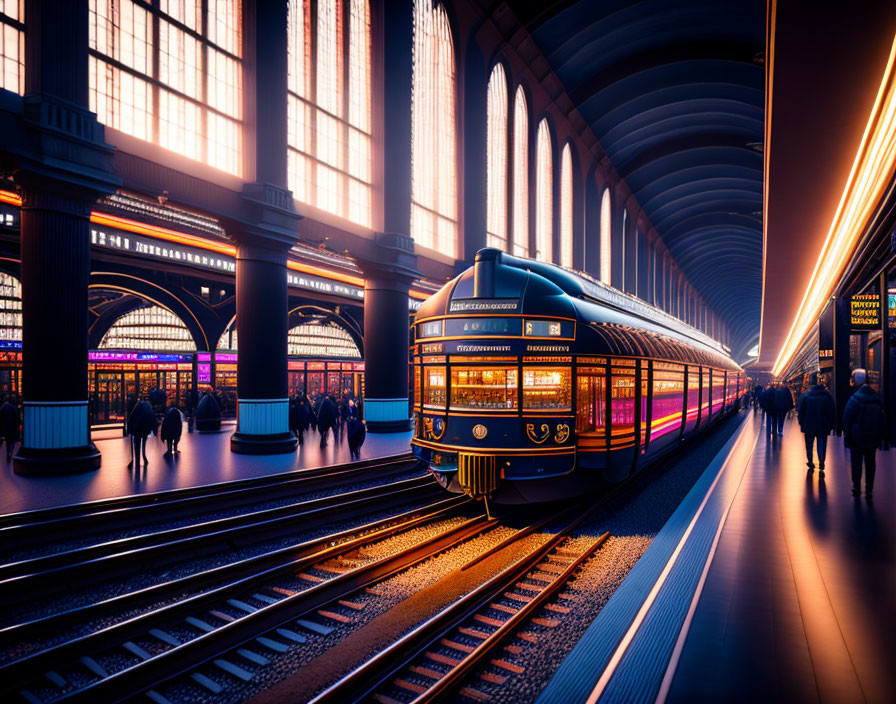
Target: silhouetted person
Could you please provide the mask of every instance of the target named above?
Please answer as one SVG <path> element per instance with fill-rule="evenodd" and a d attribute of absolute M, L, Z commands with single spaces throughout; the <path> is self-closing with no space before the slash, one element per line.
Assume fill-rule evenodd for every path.
<path fill-rule="evenodd" d="M 808 468 L 810 473 L 814 472 L 815 465 L 813 461 L 813 444 L 817 447 L 820 475 L 824 476 L 827 441 L 828 436 L 835 426 L 836 418 L 836 409 L 833 397 L 821 384 L 815 384 L 808 393 L 802 394 L 797 409 L 798 418 L 801 430 L 804 434 Z"/>
<path fill-rule="evenodd" d="M 360 450 L 366 438 L 366 428 L 363 422 L 355 416 L 350 416 L 346 423 L 346 433 L 351 459 L 356 460 L 360 460 Z"/>
<path fill-rule="evenodd" d="M 15 443 L 19 441 L 20 423 L 20 416 L 18 408 L 8 400 L 4 400 L 0 409 L 0 441 L 6 441 L 6 451 L 7 463 L 11 460 L 13 454 Z"/>
<path fill-rule="evenodd" d="M 216 431 L 220 430 L 221 422 L 221 408 L 217 399 L 211 392 L 206 392 L 198 402 L 196 412 L 196 419 L 195 423 L 197 431 Z"/>
<path fill-rule="evenodd" d="M 317 414 L 317 424 L 321 439 L 320 444 L 321 449 L 327 445 L 328 434 L 329 430 L 335 426 L 338 411 L 334 402 L 330 396 L 325 396 L 320 402 Z"/>
<path fill-rule="evenodd" d="M 171 456 L 172 454 L 179 453 L 178 444 L 182 434 L 183 422 L 183 417 L 179 409 L 172 403 L 167 410 L 163 419 L 160 432 L 160 439 L 167 444 L 166 456 Z"/>
<path fill-rule="evenodd" d="M 777 398 L 774 386 L 770 385 L 761 392 L 759 399 L 760 406 L 766 417 L 766 435 L 770 438 L 777 434 Z"/>
<path fill-rule="evenodd" d="M 135 463 L 139 468 L 140 462 L 141 455 L 146 466 L 148 462 L 145 451 L 147 437 L 152 433 L 156 432 L 156 419 L 151 405 L 146 401 L 139 401 L 129 415 L 127 423 L 127 431 L 131 439 L 131 460 L 127 467 L 132 467 Z"/>
<path fill-rule="evenodd" d="M 777 436 L 783 436 L 783 428 L 785 419 L 790 410 L 794 408 L 794 403 L 793 396 L 789 388 L 784 384 L 775 387 L 775 404 L 776 410 L 777 432 Z"/>
<path fill-rule="evenodd" d="M 846 444 L 850 451 L 853 496 L 860 496 L 863 463 L 865 472 L 865 497 L 871 500 L 876 468 L 876 452 L 884 436 L 885 420 L 882 401 L 880 397 L 866 382 L 867 375 L 865 369 L 855 369 L 852 373 L 851 382 L 854 387 L 858 387 L 846 404 L 843 416 L 843 424 Z"/>

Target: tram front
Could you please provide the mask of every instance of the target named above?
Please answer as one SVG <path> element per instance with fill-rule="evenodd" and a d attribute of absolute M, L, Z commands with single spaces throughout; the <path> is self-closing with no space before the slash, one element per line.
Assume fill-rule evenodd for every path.
<path fill-rule="evenodd" d="M 439 482 L 450 491 L 512 503 L 550 500 L 557 485 L 556 478 L 571 473 L 575 465 L 575 423 L 572 364 L 576 334 L 576 313 L 570 299 L 558 286 L 537 273 L 538 264 L 511 257 L 491 248 L 478 252 L 475 265 L 442 288 L 422 306 L 415 317 L 412 355 L 415 431 L 412 443 L 416 455 L 427 463 Z"/>

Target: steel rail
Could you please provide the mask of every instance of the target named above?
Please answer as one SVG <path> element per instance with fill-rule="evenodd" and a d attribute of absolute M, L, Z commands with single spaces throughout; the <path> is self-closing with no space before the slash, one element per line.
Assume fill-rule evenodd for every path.
<path fill-rule="evenodd" d="M 170 521 L 203 514 L 213 510 L 219 511 L 273 500 L 317 489 L 342 485 L 367 476 L 389 476 L 411 470 L 419 463 L 410 454 L 396 457 L 328 467 L 292 471 L 281 474 L 118 498 L 106 499 L 85 503 L 0 516 L 0 543 L 6 551 L 48 542 L 61 537 L 65 539 L 82 538 L 96 533 L 127 529 L 161 520 Z"/>
<path fill-rule="evenodd" d="M 464 496 L 450 496 L 435 503 L 378 521 L 324 536 L 295 546 L 291 546 L 175 579 L 50 615 L 0 628 L 0 648 L 16 643 L 30 642 L 49 632 L 61 632 L 75 624 L 86 623 L 118 613 L 123 613 L 141 606 L 164 601 L 168 596 L 194 593 L 282 565 L 290 565 L 296 560 L 338 542 L 347 541 L 359 535 L 388 528 L 396 532 L 437 518 L 443 514 L 454 512 L 459 508 L 471 504 L 472 500 Z"/>
<path fill-rule="evenodd" d="M 119 540 L 0 567 L 0 600 L 10 605 L 61 592 L 76 587 L 81 588 L 115 577 L 124 577 L 144 570 L 148 564 L 162 566 L 227 550 L 232 550 L 265 540 L 280 537 L 297 525 L 304 529 L 330 522 L 339 511 L 346 518 L 371 510 L 377 501 L 387 501 L 389 505 L 440 492 L 440 485 L 431 477 L 421 477 L 401 482 L 344 493 L 278 508 Z"/>
<path fill-rule="evenodd" d="M 61 695 L 51 702 L 118 702 L 192 670 L 204 663 L 267 633 L 283 627 L 323 606 L 400 572 L 495 526 L 497 521 L 481 515 L 390 556 L 364 566 L 356 568 L 265 606 L 139 663 L 73 691 Z M 229 586 L 164 608 L 140 623 L 143 632 L 159 626 L 160 617 L 194 612 L 200 603 L 206 607 L 239 590 Z M 293 569 L 303 569 L 348 551 L 345 545 L 337 545 L 315 554 L 296 564 Z M 130 633 L 142 616 L 111 628 Z M 265 579 L 268 575 L 255 575 L 243 587 L 250 587 Z M 76 648 L 74 641 L 66 646 L 70 653 Z M 372 542 L 371 536 L 364 536 L 364 542 Z"/>

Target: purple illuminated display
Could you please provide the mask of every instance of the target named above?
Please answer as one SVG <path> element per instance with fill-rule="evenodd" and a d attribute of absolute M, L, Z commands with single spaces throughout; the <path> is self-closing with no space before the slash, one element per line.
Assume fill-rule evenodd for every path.
<path fill-rule="evenodd" d="M 145 352 L 103 351 L 89 351 L 89 361 L 94 362 L 192 362 L 192 354 L 157 353 Z"/>

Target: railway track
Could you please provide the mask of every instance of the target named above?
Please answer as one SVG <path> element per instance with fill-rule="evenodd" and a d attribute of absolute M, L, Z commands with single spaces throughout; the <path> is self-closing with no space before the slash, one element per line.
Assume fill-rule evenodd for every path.
<path fill-rule="evenodd" d="M 385 506 L 398 506 L 441 494 L 438 484 L 429 476 L 394 483 L 325 497 L 283 506 L 102 543 L 0 566 L 0 600 L 10 606 L 117 579 L 122 579 L 144 571 L 150 566 L 156 568 L 237 549 L 290 535 L 296 531 L 312 529 L 331 522 L 334 518 L 351 519 Z"/>
<path fill-rule="evenodd" d="M 489 686 L 503 684 L 509 677 L 522 674 L 525 669 L 512 661 L 539 637 L 524 629 L 535 624 L 553 629 L 569 609 L 560 604 L 563 590 L 581 567 L 609 538 L 608 532 L 577 547 L 568 534 L 581 520 L 576 519 L 539 548 L 446 608 L 315 697 L 311 704 L 327 704 L 353 702 L 375 702 L 379 704 L 420 704 L 442 700 L 457 695 L 475 702 L 487 702 L 492 696 L 476 687 L 479 681 Z"/>
<path fill-rule="evenodd" d="M 101 533 L 128 531 L 158 522 L 171 522 L 204 515 L 212 511 L 224 511 L 340 486 L 378 476 L 388 477 L 413 470 L 420 463 L 409 453 L 400 455 L 326 467 L 295 470 L 278 474 L 173 490 L 105 499 L 64 506 L 0 515 L 0 543 L 4 554 L 31 546 L 52 545 L 59 541 L 67 542 Z"/>
<path fill-rule="evenodd" d="M 212 680 L 192 670 L 203 663 L 212 662 L 217 669 L 241 680 L 252 674 L 245 667 L 255 665 L 328 628 L 316 621 L 317 610 L 424 560 L 497 524 L 483 515 L 461 520 L 456 518 L 458 507 L 469 502 L 456 498 L 443 499 L 428 512 L 407 513 L 386 527 L 368 526 L 298 545 L 290 559 L 262 569 L 259 563 L 241 566 L 252 573 L 224 584 L 91 633 L 36 652 L 0 666 L 0 692 L 33 703 L 54 701 L 115 702 L 181 674 L 189 674 L 193 680 L 213 693 L 222 689 Z M 455 523 L 425 539 L 379 558 L 364 558 L 364 550 L 396 536 L 454 516 Z M 5 636 L 21 636 L 25 631 L 6 630 Z M 204 575 L 208 585 L 223 575 Z M 156 701 L 165 700 L 153 690 L 147 695 Z M 234 656 L 223 656 L 235 648 Z"/>

